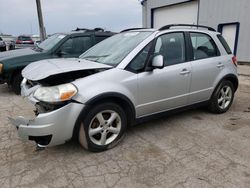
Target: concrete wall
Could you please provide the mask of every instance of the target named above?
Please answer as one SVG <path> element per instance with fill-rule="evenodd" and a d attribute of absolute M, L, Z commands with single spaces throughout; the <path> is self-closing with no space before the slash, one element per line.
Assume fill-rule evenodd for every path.
<path fill-rule="evenodd" d="M 202 25 L 206 25 L 211 26 L 217 29 L 218 25 L 219 24 L 223 23 L 240 22 L 240 29 L 238 45 L 237 52 L 237 56 L 239 61 L 250 62 L 250 1 L 248 0 L 200 0 L 199 12 L 199 16 L 198 23 Z M 167 6 L 175 4 L 185 2 L 189 2 L 186 0 L 145 0 L 143 7 L 143 27 L 151 27 L 151 10 L 158 7 Z"/>

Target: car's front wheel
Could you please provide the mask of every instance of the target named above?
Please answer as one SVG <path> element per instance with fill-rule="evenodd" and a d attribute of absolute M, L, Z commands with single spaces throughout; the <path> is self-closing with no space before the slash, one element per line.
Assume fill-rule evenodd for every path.
<path fill-rule="evenodd" d="M 98 105 L 97 105 L 92 108 L 87 115 L 80 120 L 79 139 L 79 143 L 85 148 L 91 151 L 103 151 L 109 149 L 113 147 L 122 139 L 126 129 L 127 125 L 127 119 L 123 109 L 118 105 L 114 103 L 103 103 Z"/>
<path fill-rule="evenodd" d="M 234 86 L 231 81 L 225 80 L 220 83 L 220 84 L 216 89 L 210 101 L 209 108 L 211 112 L 216 113 L 225 113 L 229 109 L 232 104 L 234 97 L 234 93 L 235 91 Z"/>
<path fill-rule="evenodd" d="M 15 73 L 12 79 L 11 87 L 15 94 L 19 95 L 21 92 L 21 83 L 23 79 L 22 74 L 21 76 L 21 72 L 17 72 L 16 75 Z"/>

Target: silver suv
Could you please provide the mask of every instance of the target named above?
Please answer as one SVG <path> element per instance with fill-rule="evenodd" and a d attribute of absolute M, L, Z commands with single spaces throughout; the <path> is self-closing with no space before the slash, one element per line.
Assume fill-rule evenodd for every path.
<path fill-rule="evenodd" d="M 158 30 L 152 29 L 130 29 L 105 40 L 90 49 L 78 58 L 68 59 L 55 59 L 38 61 L 29 65 L 23 70 L 22 95 L 28 98 L 36 106 L 36 119 L 30 120 L 20 117 L 11 119 L 12 124 L 16 126 L 19 134 L 22 138 L 35 141 L 40 147 L 51 146 L 65 143 L 73 138 L 77 138 L 83 147 L 92 151 L 103 151 L 116 145 L 122 138 L 127 127 L 149 118 L 168 113 L 174 110 L 199 104 L 206 104 L 212 113 L 225 113 L 230 107 L 234 98 L 234 94 L 238 87 L 237 68 L 237 61 L 221 34 L 216 32 L 211 28 L 203 26 L 189 27 L 182 27 L 188 25 L 168 25 Z"/>

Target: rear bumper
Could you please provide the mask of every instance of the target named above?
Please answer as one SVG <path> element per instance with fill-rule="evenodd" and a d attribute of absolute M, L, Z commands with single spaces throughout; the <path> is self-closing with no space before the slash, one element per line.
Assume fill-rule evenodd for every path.
<path fill-rule="evenodd" d="M 38 143 L 43 145 L 52 146 L 62 144 L 71 139 L 73 134 L 74 127 L 77 119 L 81 111 L 85 106 L 82 104 L 74 103 L 70 103 L 52 112 L 40 114 L 34 119 L 30 120 L 20 116 L 16 118 L 9 118 L 11 123 L 17 128 L 18 135 L 23 139 L 27 140 L 42 140 L 42 144 Z M 43 137 L 44 138 L 49 139 L 47 143 L 43 141 Z"/>
<path fill-rule="evenodd" d="M 34 47 L 34 44 L 15 44 L 15 48 L 29 48 Z"/>

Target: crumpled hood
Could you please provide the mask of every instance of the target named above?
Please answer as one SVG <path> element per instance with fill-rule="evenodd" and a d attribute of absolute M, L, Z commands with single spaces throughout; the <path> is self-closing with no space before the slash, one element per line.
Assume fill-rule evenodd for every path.
<path fill-rule="evenodd" d="M 51 59 L 38 61 L 30 64 L 26 67 L 24 68 L 22 72 L 22 76 L 27 79 L 30 80 L 36 81 L 44 79 L 52 75 L 77 71 L 80 70 L 89 70 L 96 69 L 111 68 L 112 66 L 107 65 L 90 61 L 82 59 L 75 58 L 65 59 L 59 58 L 61 59 Z"/>
<path fill-rule="evenodd" d="M 21 56 L 29 55 L 38 53 L 40 53 L 33 50 L 30 48 L 26 48 L 24 49 L 20 49 L 14 50 L 3 52 L 0 53 L 0 61 L 13 58 L 17 58 Z"/>

